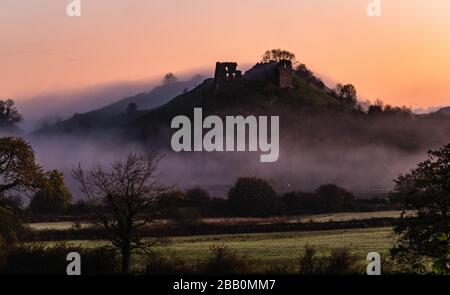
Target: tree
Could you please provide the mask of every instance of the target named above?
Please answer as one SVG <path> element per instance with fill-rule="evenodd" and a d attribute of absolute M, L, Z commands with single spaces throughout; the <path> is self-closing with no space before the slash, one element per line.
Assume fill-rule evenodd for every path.
<path fill-rule="evenodd" d="M 277 212 L 278 208 L 278 196 L 274 189 L 270 186 L 268 182 L 262 179 L 254 178 L 240 178 L 235 185 L 228 193 L 230 203 L 233 213 L 243 216 L 269 216 Z"/>
<path fill-rule="evenodd" d="M 130 271 L 131 255 L 136 250 L 148 251 L 150 244 L 144 240 L 142 229 L 151 222 L 155 207 L 155 200 L 167 190 L 160 184 L 160 176 L 157 171 L 162 156 L 154 152 L 146 154 L 134 153 L 129 154 L 126 160 L 114 162 L 110 167 L 105 169 L 100 163 L 90 170 L 86 171 L 79 167 L 73 171 L 74 178 L 80 183 L 82 191 L 93 205 L 100 205 L 101 210 L 92 215 L 92 222 L 104 228 L 108 234 L 109 241 L 120 251 L 122 258 L 122 270 L 125 274 Z"/>
<path fill-rule="evenodd" d="M 262 62 L 267 63 L 272 61 L 279 62 L 283 60 L 288 60 L 292 62 L 292 63 L 296 63 L 296 58 L 295 54 L 290 52 L 286 50 L 277 49 L 274 49 L 266 51 L 262 57 Z"/>
<path fill-rule="evenodd" d="M 8 207 L 6 200 L 11 197 L 13 192 L 25 193 L 36 190 L 43 187 L 44 183 L 44 177 L 42 168 L 37 163 L 31 146 L 21 138 L 9 137 L 2 137 L 0 140 L 0 206 Z"/>
<path fill-rule="evenodd" d="M 326 185 L 322 185 L 316 190 L 317 196 L 320 200 L 322 205 L 325 212 L 333 212 L 347 210 L 352 209 L 351 206 L 353 205 L 355 198 L 353 194 L 338 186 L 334 184 L 330 184 Z"/>
<path fill-rule="evenodd" d="M 309 69 L 305 64 L 300 64 L 297 68 L 296 70 L 298 75 L 306 80 L 308 80 L 314 77 L 314 73 L 310 70 Z"/>
<path fill-rule="evenodd" d="M 203 189 L 199 187 L 195 187 L 186 191 L 185 195 L 185 199 L 187 203 L 191 206 L 202 208 L 209 205 L 211 198 L 208 192 Z"/>
<path fill-rule="evenodd" d="M 368 113 L 369 115 L 380 114 L 384 112 L 384 102 L 382 100 L 378 99 L 377 99 L 374 104 L 371 104 L 368 109 Z"/>
<path fill-rule="evenodd" d="M 138 109 L 138 107 L 136 103 L 133 102 L 129 104 L 126 110 L 126 112 L 128 115 L 132 115 L 135 114 Z"/>
<path fill-rule="evenodd" d="M 14 244 L 19 240 L 19 235 L 23 234 L 24 228 L 21 221 L 15 214 L 8 210 L 0 206 L 0 251 L 1 251 L 10 246 Z"/>
<path fill-rule="evenodd" d="M 318 88 L 323 90 L 326 86 L 322 80 L 314 75 L 314 73 L 310 70 L 308 68 L 305 64 L 300 64 L 296 69 L 295 74 L 296 72 L 297 76 L 301 78 L 307 82 L 314 85 Z"/>
<path fill-rule="evenodd" d="M 19 236 L 23 229 L 21 221 L 17 213 L 20 207 L 20 199 L 13 193 L 27 193 L 43 186 L 43 175 L 42 170 L 35 160 L 34 153 L 30 145 L 20 138 L 8 137 L 2 137 L 0 140 L 0 248 L 13 244 L 17 241 Z"/>
<path fill-rule="evenodd" d="M 64 177 L 62 173 L 56 170 L 54 170 L 46 173 L 46 186 L 35 194 L 30 203 L 30 207 L 34 213 L 45 214 L 60 214 L 65 212 L 68 208 L 70 204 L 71 198 L 71 194 L 69 190 L 66 186 L 64 182 Z"/>
<path fill-rule="evenodd" d="M 15 102 L 13 100 L 9 99 L 7 100 L 0 100 L 0 128 L 9 128 L 13 127 L 16 123 L 19 123 L 23 119 L 22 117 L 17 110 L 15 106 Z"/>
<path fill-rule="evenodd" d="M 401 263 L 404 262 L 411 266 L 416 271 L 423 272 L 427 270 L 427 266 L 430 261 L 435 265 L 444 259 L 448 259 L 450 251 L 450 245 L 446 240 L 438 237 L 449 235 L 450 223 L 449 213 L 450 205 L 450 143 L 439 150 L 429 152 L 429 158 L 425 161 L 418 164 L 417 168 L 413 169 L 409 174 L 404 175 L 400 175 L 396 181 L 396 193 L 404 198 L 405 211 L 394 227 L 394 231 L 398 238 L 396 244 L 391 252 L 395 259 Z M 406 213 L 406 210 L 412 210 L 416 213 L 413 217 Z"/>
<path fill-rule="evenodd" d="M 343 104 L 350 106 L 355 106 L 357 102 L 357 91 L 354 85 L 350 84 L 342 85 L 344 84 L 338 83 L 335 88 L 334 91 L 335 95 L 340 99 Z"/>
<path fill-rule="evenodd" d="M 172 73 L 168 73 L 164 76 L 163 83 L 164 85 L 168 85 L 174 83 L 178 81 L 178 78 Z"/>

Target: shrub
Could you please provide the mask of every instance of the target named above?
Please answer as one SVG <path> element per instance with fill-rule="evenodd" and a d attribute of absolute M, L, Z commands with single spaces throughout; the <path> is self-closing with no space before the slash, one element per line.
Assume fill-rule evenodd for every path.
<path fill-rule="evenodd" d="M 212 256 L 205 261 L 200 267 L 200 272 L 208 274 L 246 274 L 254 271 L 254 261 L 244 256 L 239 255 L 238 253 L 223 245 L 218 246 L 213 244 L 210 249 Z"/>
<path fill-rule="evenodd" d="M 275 275 L 281 275 L 292 274 L 296 272 L 297 268 L 297 264 L 295 260 L 285 260 L 285 261 L 273 263 L 269 264 L 268 268 L 266 268 L 266 274 Z"/>
<path fill-rule="evenodd" d="M 0 250 L 1 250 L 14 244 L 25 234 L 25 230 L 20 220 L 12 213 L 10 211 L 0 207 Z"/>
<path fill-rule="evenodd" d="M 315 248 L 310 246 L 305 246 L 305 249 L 303 254 L 301 255 L 299 263 L 299 270 L 300 274 L 305 275 L 310 275 L 319 274 L 324 271 L 323 270 L 322 260 L 317 257 L 317 252 Z"/>
<path fill-rule="evenodd" d="M 299 273 L 303 275 L 320 275 L 324 274 L 331 275 L 345 275 L 358 273 L 357 268 L 357 257 L 351 254 L 350 250 L 346 248 L 338 248 L 332 249 L 330 256 L 319 257 L 315 248 L 306 245 L 304 253 L 301 256 L 299 262 Z"/>
<path fill-rule="evenodd" d="M 201 188 L 198 187 L 187 190 L 185 193 L 185 199 L 188 205 L 199 207 L 204 207 L 208 206 L 210 201 L 211 201 L 211 198 L 208 192 Z"/>
<path fill-rule="evenodd" d="M 117 271 L 117 265 L 116 253 L 109 248 L 86 249 L 82 248 L 68 247 L 64 245 L 59 245 L 52 248 L 47 248 L 41 244 L 36 246 L 30 246 L 14 247 L 5 252 L 1 260 L 2 264 L 0 268 L 0 273 L 6 274 L 23 275 L 30 275 L 34 274 L 45 275 L 65 275 L 68 263 L 66 259 L 68 253 L 73 252 L 78 252 L 81 256 L 81 268 L 82 274 L 87 275 L 112 274 Z"/>
<path fill-rule="evenodd" d="M 327 274 L 339 275 L 350 274 L 354 274 L 358 273 L 356 265 L 358 258 L 352 254 L 348 248 L 336 248 L 332 250 L 331 255 L 327 258 L 325 263 L 326 267 L 325 272 Z"/>
<path fill-rule="evenodd" d="M 171 215 L 173 221 L 178 224 L 182 226 L 185 226 L 190 227 L 199 225 L 201 223 L 202 219 L 200 211 L 198 208 L 188 207 L 190 208 L 179 208 L 175 209 Z"/>
<path fill-rule="evenodd" d="M 157 254 L 153 254 L 149 256 L 149 257 L 146 263 L 146 267 L 145 272 L 148 275 L 167 275 L 184 274 L 188 274 L 193 272 L 187 266 L 185 261 L 176 256 L 165 257 L 161 255 Z"/>

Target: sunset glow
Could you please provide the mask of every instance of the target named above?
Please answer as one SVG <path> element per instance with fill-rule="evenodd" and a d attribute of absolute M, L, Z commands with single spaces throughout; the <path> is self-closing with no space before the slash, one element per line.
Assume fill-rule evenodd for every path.
<path fill-rule="evenodd" d="M 307 65 L 327 82 L 349 82 L 355 85 L 363 99 L 381 99 L 392 104 L 410 106 L 414 108 L 450 105 L 450 0 L 383 0 L 381 17 L 368 17 L 366 13 L 367 0 L 322 0 L 312 1 L 290 0 L 132 0 L 128 1 L 110 0 L 82 0 L 82 17 L 68 17 L 66 13 L 67 1 L 41 0 L 1 0 L 0 5 L 0 97 L 19 99 L 56 91 L 76 89 L 99 84 L 157 78 L 170 71 L 176 73 L 206 71 L 212 73 L 216 61 L 235 61 L 242 65 L 256 63 L 267 48 L 283 48 L 295 52 L 299 61 Z"/>

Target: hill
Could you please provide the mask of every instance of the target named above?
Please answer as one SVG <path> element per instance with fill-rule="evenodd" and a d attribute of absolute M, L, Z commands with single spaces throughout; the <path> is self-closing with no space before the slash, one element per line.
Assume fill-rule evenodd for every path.
<path fill-rule="evenodd" d="M 198 75 L 187 81 L 183 81 L 173 82 L 169 84 L 156 87 L 148 93 L 144 93 L 134 96 L 126 98 L 95 111 L 97 114 L 108 115 L 115 115 L 124 113 L 130 103 L 135 103 L 139 110 L 151 110 L 166 103 L 176 96 L 198 85 L 204 80 L 203 76 Z"/>
<path fill-rule="evenodd" d="M 436 112 L 439 114 L 449 115 L 450 117 L 450 107 L 444 107 L 446 108 L 442 108 Z"/>
<path fill-rule="evenodd" d="M 37 134 L 44 134 L 65 133 L 72 134 L 81 132 L 81 133 L 98 130 L 110 130 L 123 125 L 130 120 L 137 117 L 147 111 L 165 104 L 176 96 L 194 87 L 203 81 L 203 77 L 198 75 L 187 81 L 179 81 L 168 84 L 155 87 L 154 89 L 147 93 L 141 93 L 135 96 L 127 97 L 99 109 L 85 113 L 72 115 L 72 117 L 64 121 L 59 122 L 51 126 L 47 126 L 35 132 Z M 137 107 L 137 111 L 131 115 L 126 113 L 126 109 L 131 103 L 135 103 Z"/>
<path fill-rule="evenodd" d="M 161 136 L 170 132 L 170 122 L 175 116 L 182 115 L 193 117 L 193 108 L 202 108 L 204 116 L 215 115 L 223 117 L 227 115 L 284 115 L 288 113 L 294 114 L 299 111 L 306 110 L 321 112 L 344 110 L 350 111 L 350 108 L 341 105 L 337 98 L 332 95 L 327 89 L 320 89 L 298 77 L 294 76 L 294 87 L 290 89 L 281 89 L 263 80 L 239 80 L 219 89 L 214 88 L 214 79 L 207 79 L 201 85 L 186 93 L 178 96 L 166 104 L 146 113 L 127 124 L 127 128 L 136 138 L 147 139 L 154 136 Z"/>
<path fill-rule="evenodd" d="M 216 87 L 214 79 L 207 79 L 196 87 L 175 97 L 168 102 L 151 110 L 138 110 L 132 114 L 118 113 L 120 109 L 126 108 L 127 103 L 147 101 L 163 96 L 168 97 L 172 92 L 164 90 L 165 86 L 155 89 L 150 93 L 128 98 L 101 110 L 74 116 L 70 119 L 43 130 L 44 134 L 66 133 L 82 135 L 110 132 L 115 137 L 129 141 L 147 142 L 154 146 L 170 147 L 170 138 L 174 131 L 171 127 L 171 122 L 177 115 L 184 115 L 192 118 L 194 108 L 202 108 L 203 116 L 216 115 L 223 117 L 229 115 L 280 116 L 280 144 L 290 150 L 313 149 L 315 153 L 319 150 L 331 150 L 337 155 L 339 150 L 348 154 L 353 149 L 361 150 L 368 147 L 387 148 L 404 153 L 423 152 L 447 143 L 450 132 L 450 121 L 448 117 L 435 114 L 415 115 L 407 109 L 397 108 L 382 109 L 366 113 L 356 105 L 350 103 L 323 85 L 319 79 L 304 71 L 297 70 L 293 72 L 292 87 L 280 88 L 271 80 L 257 78 L 262 64 L 258 64 L 241 77 Z M 182 85 L 176 85 L 171 91 L 180 90 Z M 157 95 L 160 92 L 168 95 Z"/>

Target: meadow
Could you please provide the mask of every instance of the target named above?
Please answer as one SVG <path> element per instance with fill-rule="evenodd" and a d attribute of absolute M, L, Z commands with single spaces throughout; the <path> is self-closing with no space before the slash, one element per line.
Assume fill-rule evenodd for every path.
<path fill-rule="evenodd" d="M 210 253 L 210 247 L 216 245 L 224 245 L 240 254 L 253 260 L 259 265 L 258 269 L 268 270 L 272 267 L 283 267 L 294 273 L 298 259 L 306 246 L 314 246 L 318 251 L 319 255 L 328 255 L 333 248 L 346 247 L 360 259 L 362 273 L 366 264 L 366 257 L 369 252 L 377 252 L 386 257 L 394 242 L 392 227 L 379 228 L 303 232 L 249 234 L 194 236 L 169 238 L 159 241 L 162 243 L 155 246 L 154 251 L 166 257 L 176 257 L 193 265 L 209 257 Z M 93 248 L 107 246 L 110 242 L 104 241 L 66 241 L 66 245 Z M 143 267 L 145 263 L 145 255 L 136 255 L 134 259 L 135 267 Z M 55 242 L 45 242 L 46 246 L 51 247 L 59 244 Z"/>

